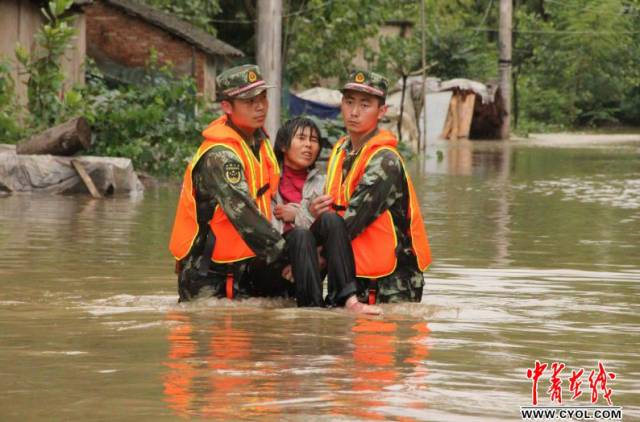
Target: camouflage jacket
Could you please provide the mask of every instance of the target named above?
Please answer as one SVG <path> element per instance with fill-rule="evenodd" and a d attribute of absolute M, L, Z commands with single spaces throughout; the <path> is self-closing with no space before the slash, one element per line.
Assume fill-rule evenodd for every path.
<path fill-rule="evenodd" d="M 255 252 L 257 257 L 263 259 L 267 264 L 276 261 L 284 251 L 285 243 L 281 235 L 259 211 L 249 192 L 249 188 L 243 172 L 240 172 L 240 180 L 236 183 L 231 183 L 225 178 L 224 173 L 225 166 L 241 168 L 241 163 L 236 155 L 227 148 L 216 146 L 207 151 L 200 159 L 193 171 L 193 183 L 196 194 L 196 201 L 200 210 L 204 202 L 211 211 L 219 204 L 222 209 L 249 247 Z M 266 137 L 259 129 L 252 139 L 243 138 L 251 148 L 253 152 L 257 157 L 261 143 Z M 199 245 L 203 243 L 209 226 L 200 228 L 194 245 Z"/>
<path fill-rule="evenodd" d="M 394 296 L 402 291 L 406 294 L 414 294 L 415 288 L 421 288 L 424 283 L 423 275 L 418 269 L 415 256 L 412 251 L 410 238 L 407 234 L 408 226 L 408 220 L 407 215 L 409 196 L 407 184 L 402 164 L 398 156 L 390 151 L 381 151 L 373 156 L 366 168 L 363 175 L 350 198 L 349 205 L 344 214 L 344 219 L 351 239 L 355 238 L 383 212 L 389 210 L 393 218 L 398 244 L 397 252 L 398 264 L 396 271 L 388 276 L 378 279 L 379 295 L 388 296 Z M 347 152 L 343 165 L 343 181 L 362 149 L 353 152 L 351 141 L 348 137 L 346 142 L 342 146 Z M 377 128 L 365 138 L 370 139 L 377 133 Z M 419 300 L 419 298 L 412 297 L 405 300 Z"/>

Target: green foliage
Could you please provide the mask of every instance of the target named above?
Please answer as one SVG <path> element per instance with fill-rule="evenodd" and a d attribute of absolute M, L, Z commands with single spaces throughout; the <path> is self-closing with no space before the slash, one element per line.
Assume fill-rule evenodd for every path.
<path fill-rule="evenodd" d="M 638 17 L 626 12 L 626 2 L 619 0 L 568 0 L 561 2 L 545 2 L 544 17 L 526 8 L 519 9 L 516 16 L 518 34 L 515 45 L 516 54 L 514 58 L 519 81 L 517 89 L 520 94 L 520 110 L 525 121 L 540 121 L 546 124 L 587 125 L 591 126 L 618 122 L 622 104 L 629 103 L 625 98 L 635 91 L 631 87 L 638 86 L 638 43 L 633 40 L 633 27 L 637 29 Z"/>
<path fill-rule="evenodd" d="M 564 92 L 552 86 L 544 85 L 540 85 L 540 79 L 536 77 L 530 77 L 524 76 L 518 82 L 518 87 L 520 94 L 519 101 L 519 105 L 523 111 L 521 118 L 526 121 L 543 122 L 547 125 L 552 126 L 561 126 L 571 120 L 571 116 L 575 116 L 575 108 L 569 96 Z"/>
<path fill-rule="evenodd" d="M 395 78 L 409 75 L 413 71 L 421 69 L 421 59 L 420 55 L 421 51 L 420 45 L 415 37 L 405 38 L 394 36 L 385 36 L 380 39 L 380 51 L 375 55 L 374 70 L 375 70 L 391 79 L 391 84 Z"/>
<path fill-rule="evenodd" d="M 196 93 L 196 87 L 193 78 L 175 79 L 168 67 L 159 67 L 156 62 L 152 61 L 141 84 L 125 86 L 110 91 L 98 71 L 91 66 L 85 93 L 88 102 L 85 113 L 91 124 L 94 135 L 93 146 L 87 153 L 108 156 L 124 156 L 132 159 L 135 168 L 159 175 L 176 177 L 182 173 L 186 164 L 195 151 L 202 138 L 200 132 L 214 117 L 211 112 L 198 113 L 197 110 L 204 108 Z"/>
<path fill-rule="evenodd" d="M 454 2 L 445 2 L 434 0 L 425 0 L 426 28 L 427 35 L 426 44 L 427 63 L 433 65 L 429 70 L 429 75 L 447 79 L 463 77 L 480 80 L 486 80 L 497 75 L 497 67 L 498 53 L 494 34 L 483 31 L 486 26 L 495 26 L 497 21 L 498 1 L 461 0 Z M 419 23 L 413 36 L 420 38 Z M 418 9 L 414 16 L 419 16 Z"/>
<path fill-rule="evenodd" d="M 5 62 L 0 61 L 0 143 L 5 142 L 14 143 L 22 137 L 22 130 L 19 123 L 18 107 L 16 103 L 15 90 L 15 84 L 11 75 L 9 65 Z"/>
<path fill-rule="evenodd" d="M 213 35 L 216 35 L 216 30 L 210 20 L 221 11 L 218 0 L 145 0 L 149 5 L 165 11 L 174 16 L 187 21 Z"/>
<path fill-rule="evenodd" d="M 36 34 L 37 50 L 31 54 L 25 47 L 18 45 L 15 51 L 17 60 L 21 66 L 22 73 L 27 75 L 28 79 L 27 85 L 28 105 L 32 128 L 38 128 L 47 127 L 63 120 L 76 110 L 77 102 L 76 98 L 72 95 L 71 104 L 67 103 L 63 95 L 64 74 L 61 67 L 61 60 L 64 52 L 74 35 L 73 18 L 64 16 L 65 12 L 72 6 L 74 0 L 53 0 L 48 3 L 48 7 L 41 10 L 47 21 Z"/>
<path fill-rule="evenodd" d="M 380 0 L 344 0 L 327 5 L 325 0 L 309 0 L 305 7 L 314 12 L 298 16 L 290 22 L 287 31 L 289 43 L 285 51 L 286 74 L 288 79 L 300 85 L 307 86 L 315 84 L 322 78 L 346 75 L 352 67 L 351 63 L 357 49 L 361 47 L 367 49 L 364 40 L 377 34 L 381 24 L 389 13 L 390 6 L 387 2 Z M 365 55 L 371 52 L 365 51 Z"/>

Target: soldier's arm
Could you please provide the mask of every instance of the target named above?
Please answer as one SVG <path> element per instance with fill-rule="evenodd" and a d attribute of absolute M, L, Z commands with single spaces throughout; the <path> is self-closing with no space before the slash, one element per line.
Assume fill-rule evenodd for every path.
<path fill-rule="evenodd" d="M 344 215 L 346 226 L 351 239 L 356 237 L 382 213 L 391 207 L 403 194 L 403 178 L 402 165 L 398 156 L 390 151 L 380 151 L 371 159 L 350 200 L 349 205 Z"/>
<path fill-rule="evenodd" d="M 227 148 L 218 146 L 211 149 L 201 159 L 197 169 L 196 184 L 199 194 L 212 198 L 221 206 L 225 214 L 250 248 L 268 263 L 275 261 L 281 254 L 285 245 L 285 241 L 266 218 L 261 215 L 249 193 L 249 188 L 242 169 L 242 165 L 239 158 Z"/>

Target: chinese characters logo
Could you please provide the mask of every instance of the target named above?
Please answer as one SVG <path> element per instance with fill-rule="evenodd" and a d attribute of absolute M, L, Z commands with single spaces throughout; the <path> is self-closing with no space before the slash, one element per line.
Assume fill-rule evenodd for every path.
<path fill-rule="evenodd" d="M 549 386 L 547 390 L 551 401 L 559 404 L 563 404 L 563 391 L 561 374 L 565 367 L 565 363 L 554 362 L 549 365 L 536 360 L 533 368 L 528 368 L 526 374 L 528 379 L 532 380 L 532 405 L 538 405 L 538 384 L 542 375 L 549 369 Z M 612 403 L 611 397 L 613 390 L 607 386 L 607 381 L 616 379 L 616 374 L 612 372 L 607 372 L 602 362 L 598 361 L 597 369 L 594 369 L 589 372 L 588 380 L 591 393 L 591 404 L 597 403 L 600 393 L 610 407 Z M 571 370 L 571 375 L 568 377 L 569 385 L 568 389 L 571 394 L 570 400 L 574 400 L 581 396 L 583 392 L 581 386 L 583 382 L 582 378 L 585 373 L 583 367 L 576 370 Z"/>

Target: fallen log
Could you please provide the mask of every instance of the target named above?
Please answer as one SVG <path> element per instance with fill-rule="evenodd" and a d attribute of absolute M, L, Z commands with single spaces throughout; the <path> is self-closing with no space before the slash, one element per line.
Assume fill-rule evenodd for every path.
<path fill-rule="evenodd" d="M 21 142 L 16 147 L 16 153 L 24 155 L 45 154 L 64 156 L 69 156 L 80 150 L 89 148 L 91 144 L 91 131 L 88 123 L 84 117 L 77 117 L 59 125 L 48 129 Z"/>

